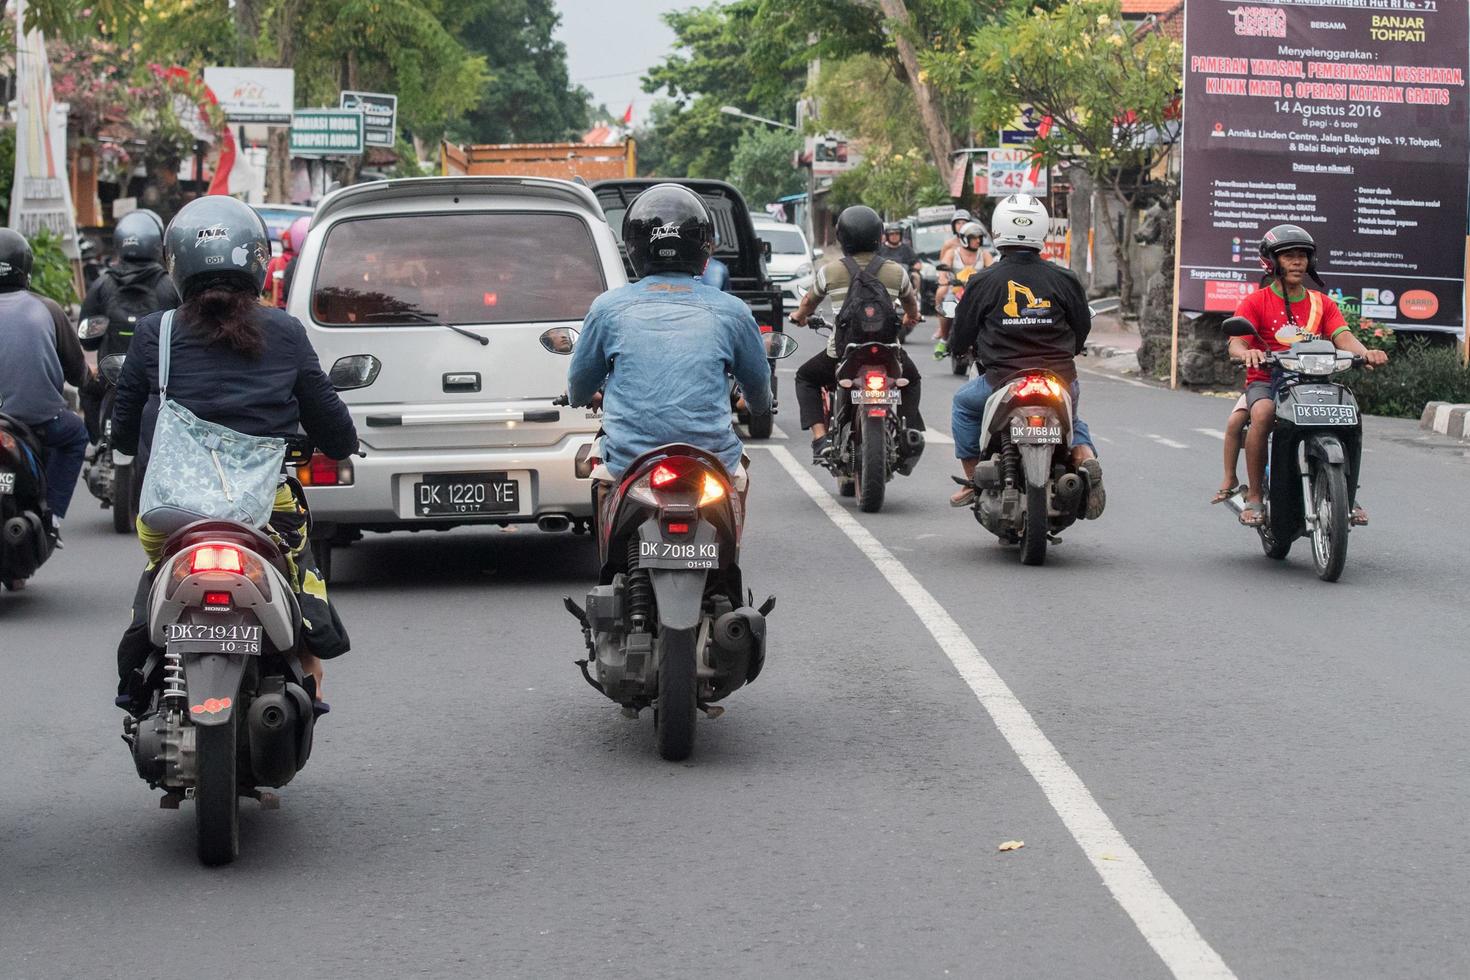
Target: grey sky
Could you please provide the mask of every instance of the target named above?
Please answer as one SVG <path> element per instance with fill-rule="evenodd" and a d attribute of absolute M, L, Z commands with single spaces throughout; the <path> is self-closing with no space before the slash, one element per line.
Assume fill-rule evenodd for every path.
<path fill-rule="evenodd" d="M 704 0 L 557 0 L 556 6 L 563 19 L 556 36 L 566 44 L 571 81 L 584 85 L 593 93 L 595 103 L 605 103 L 612 115 L 620 117 L 630 101 L 634 103 L 634 123 L 642 122 L 656 96 L 644 93 L 639 85 L 639 78 L 646 69 L 662 60 L 674 43 L 673 34 L 660 19 L 660 13 L 698 5 Z"/>

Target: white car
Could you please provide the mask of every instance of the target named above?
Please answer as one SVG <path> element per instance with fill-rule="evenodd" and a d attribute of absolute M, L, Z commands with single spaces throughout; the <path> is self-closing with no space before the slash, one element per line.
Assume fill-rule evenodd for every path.
<path fill-rule="evenodd" d="M 783 306 L 789 311 L 795 309 L 805 292 L 810 288 L 814 272 L 814 264 L 822 255 L 822 249 L 812 250 L 799 226 L 753 215 L 752 220 L 757 236 L 770 245 L 770 254 L 766 261 L 767 272 L 783 296 Z"/>
<path fill-rule="evenodd" d="M 330 195 L 318 209 L 295 275 L 310 287 L 292 290 L 290 312 L 305 324 L 315 350 L 352 413 L 365 456 L 340 463 L 318 456 L 299 470 L 312 510 L 317 558 L 329 575 L 332 547 L 346 545 L 368 530 L 445 529 L 459 525 L 533 523 L 545 531 L 587 530 L 592 512 L 589 455 L 599 423 L 588 411 L 553 404 L 565 390 L 570 353 L 587 310 L 598 294 L 627 282 L 617 245 L 596 199 L 587 187 L 562 180 L 510 177 L 459 177 L 393 180 L 353 186 Z"/>

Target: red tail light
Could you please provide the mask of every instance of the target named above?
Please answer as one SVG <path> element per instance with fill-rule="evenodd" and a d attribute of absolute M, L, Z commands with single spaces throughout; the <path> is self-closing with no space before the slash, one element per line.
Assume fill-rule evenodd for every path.
<path fill-rule="evenodd" d="M 232 595 L 228 592 L 206 592 L 204 595 L 204 605 L 207 607 L 230 607 L 232 604 Z"/>
<path fill-rule="evenodd" d="M 650 485 L 656 489 L 662 489 L 678 481 L 682 475 L 666 463 L 660 463 L 652 472 L 650 476 Z"/>
<path fill-rule="evenodd" d="M 192 554 L 190 560 L 190 574 L 208 571 L 222 571 L 236 573 L 242 573 L 244 566 L 244 559 L 239 549 L 230 546 L 211 545 L 197 548 Z"/>
<path fill-rule="evenodd" d="M 0 447 L 10 452 L 15 452 L 19 449 L 17 441 L 11 433 L 4 431 L 0 431 Z"/>
<path fill-rule="evenodd" d="M 354 483 L 354 473 L 351 461 L 336 461 L 320 453 L 314 453 L 309 461 L 296 467 L 297 480 L 304 486 L 348 486 Z"/>
<path fill-rule="evenodd" d="M 1017 389 L 1017 396 L 1038 396 L 1059 398 L 1062 390 L 1056 381 L 1043 375 L 1030 375 L 1023 379 Z"/>
<path fill-rule="evenodd" d="M 691 525 L 686 522 L 669 522 L 666 526 L 666 530 L 669 534 L 682 535 L 689 533 Z"/>
<path fill-rule="evenodd" d="M 880 374 L 870 374 L 866 376 L 865 383 L 867 390 L 872 391 L 880 391 L 885 389 L 887 385 L 887 376 Z"/>

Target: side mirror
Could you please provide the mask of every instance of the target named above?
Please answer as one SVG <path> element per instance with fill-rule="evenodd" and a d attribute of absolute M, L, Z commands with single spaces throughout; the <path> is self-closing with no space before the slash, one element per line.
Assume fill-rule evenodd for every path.
<path fill-rule="evenodd" d="M 798 345 L 794 338 L 783 332 L 773 332 L 762 335 L 768 358 L 773 359 L 781 359 L 791 356 L 797 350 Z"/>
<path fill-rule="evenodd" d="M 92 340 L 103 336 L 107 331 L 109 324 L 109 319 L 105 316 L 93 316 L 82 321 L 78 329 L 78 337 L 82 340 Z"/>
<path fill-rule="evenodd" d="M 98 370 L 108 384 L 115 386 L 119 379 L 124 366 L 126 354 L 113 354 L 102 358 L 98 365 Z"/>
<path fill-rule="evenodd" d="M 823 257 L 825 253 L 823 248 L 818 247 L 812 250 L 812 254 L 814 259 L 819 259 Z"/>
<path fill-rule="evenodd" d="M 360 354 L 341 357 L 333 365 L 329 373 L 329 380 L 336 391 L 354 390 L 367 387 L 374 383 L 381 369 L 381 362 L 375 356 L 367 354 Z"/>
<path fill-rule="evenodd" d="M 1234 316 L 1225 320 L 1222 326 L 1223 333 L 1231 337 L 1251 337 L 1256 335 L 1256 330 L 1249 320 L 1238 316 Z"/>
<path fill-rule="evenodd" d="M 772 244 L 767 240 L 761 240 L 761 249 L 763 258 L 769 261 L 772 256 Z"/>
<path fill-rule="evenodd" d="M 579 335 L 577 329 L 564 327 L 553 327 L 542 334 L 539 339 L 542 346 L 548 351 L 555 354 L 570 355 L 573 351 Z"/>

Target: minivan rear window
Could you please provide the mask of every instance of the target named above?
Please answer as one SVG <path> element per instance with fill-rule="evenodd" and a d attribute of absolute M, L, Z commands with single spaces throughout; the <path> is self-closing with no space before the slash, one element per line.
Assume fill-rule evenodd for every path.
<path fill-rule="evenodd" d="M 606 285 L 598 253 L 588 226 L 574 215 L 548 213 L 483 212 L 479 213 L 388 215 L 347 220 L 332 226 L 324 242 L 311 301 L 312 316 L 319 325 L 344 327 L 413 325 L 428 322 L 487 324 L 581 320 Z"/>

